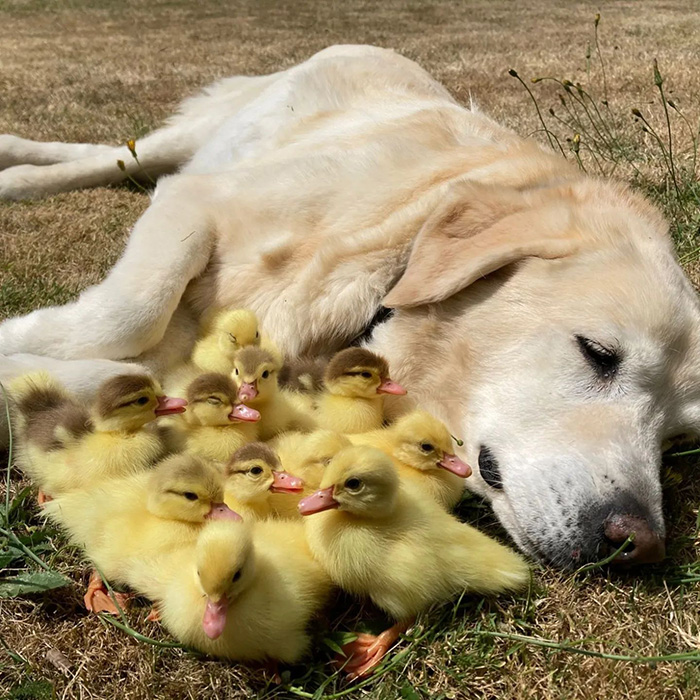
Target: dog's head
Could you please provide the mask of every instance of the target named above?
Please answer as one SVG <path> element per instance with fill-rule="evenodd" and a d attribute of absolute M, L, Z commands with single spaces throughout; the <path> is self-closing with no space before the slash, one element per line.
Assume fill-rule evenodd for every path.
<path fill-rule="evenodd" d="M 655 562 L 664 556 L 664 535 L 660 470 L 662 446 L 677 435 L 700 433 L 700 308 L 694 292 L 677 262 L 662 216 L 641 198 L 612 183 L 577 180 L 528 192 L 464 183 L 454 187 L 448 202 L 428 220 L 415 240 L 405 271 L 384 302 L 398 310 L 392 322 L 376 330 L 372 345 L 389 358 L 392 369 L 418 402 L 438 414 L 465 443 L 465 456 L 475 469 L 467 485 L 490 500 L 499 518 L 522 549 L 554 564 L 572 567 L 617 548 L 634 531 L 635 543 L 621 558 L 631 563 Z"/>

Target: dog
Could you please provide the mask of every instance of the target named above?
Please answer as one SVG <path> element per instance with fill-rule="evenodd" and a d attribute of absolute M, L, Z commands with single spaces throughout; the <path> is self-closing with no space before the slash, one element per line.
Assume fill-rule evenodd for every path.
<path fill-rule="evenodd" d="M 577 567 L 635 535 L 633 546 L 616 559 L 626 564 L 656 562 L 665 556 L 660 473 L 662 446 L 679 436 L 693 437 L 700 426 L 700 310 L 694 290 L 678 265 L 663 217 L 646 200 L 623 185 L 589 177 L 557 155 L 497 124 L 476 108 L 460 106 L 442 86 L 416 64 L 390 50 L 367 46 L 334 46 L 279 74 L 223 79 L 187 101 L 165 127 L 126 147 L 32 142 L 9 135 L 0 138 L 0 199 L 19 199 L 117 182 L 144 173 L 160 177 L 150 206 L 136 224 L 123 255 L 103 282 L 83 292 L 75 302 L 5 321 L 0 327 L 1 379 L 43 366 L 85 397 L 108 375 L 147 368 L 157 375 L 184 358 L 191 347 L 200 315 L 213 307 L 247 307 L 257 312 L 266 331 L 288 357 L 332 353 L 365 332 L 365 345 L 388 358 L 393 377 L 408 387 L 412 400 L 441 418 L 464 443 L 464 456 L 476 469 L 467 486 L 487 499 L 518 546 L 532 556 L 561 567 Z M 385 321 L 368 330 L 371 320 L 386 307 Z"/>

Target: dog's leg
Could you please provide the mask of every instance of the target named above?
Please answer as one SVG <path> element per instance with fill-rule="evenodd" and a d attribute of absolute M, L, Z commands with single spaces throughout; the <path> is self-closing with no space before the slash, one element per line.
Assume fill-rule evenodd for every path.
<path fill-rule="evenodd" d="M 29 353 L 65 359 L 91 358 L 120 359 L 137 356 L 154 345 L 161 339 L 189 281 L 202 272 L 210 258 L 213 236 L 209 199 L 213 192 L 213 177 L 178 175 L 159 184 L 154 201 L 135 226 L 123 255 L 103 282 L 83 292 L 76 301 L 63 306 L 39 309 L 26 316 L 5 321 L 0 327 L 0 354 Z"/>
<path fill-rule="evenodd" d="M 34 198 L 82 188 L 117 184 L 130 177 L 144 182 L 172 172 L 191 158 L 206 136 L 203 122 L 192 124 L 180 123 L 156 131 L 135 143 L 138 162 L 126 145 L 112 147 L 101 145 L 79 144 L 41 143 L 19 139 L 21 144 L 13 146 L 17 159 L 24 159 L 24 164 L 15 165 L 0 172 L 0 200 L 20 200 Z M 51 165 L 26 164 L 43 160 Z M 3 158 L 2 143 L 0 141 L 0 165 Z"/>
<path fill-rule="evenodd" d="M 40 166 L 83 159 L 112 152 L 114 147 L 107 145 L 80 143 L 45 142 L 35 141 L 8 134 L 0 134 L 0 171 L 12 166 L 25 164 Z"/>

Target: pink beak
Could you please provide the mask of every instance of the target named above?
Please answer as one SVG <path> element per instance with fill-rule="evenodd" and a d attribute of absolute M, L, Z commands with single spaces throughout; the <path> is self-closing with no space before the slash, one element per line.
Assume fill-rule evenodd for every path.
<path fill-rule="evenodd" d="M 333 498 L 333 491 L 334 487 L 331 486 L 317 491 L 311 495 L 301 500 L 298 504 L 298 510 L 303 515 L 309 515 L 339 507 L 339 503 Z"/>
<path fill-rule="evenodd" d="M 399 384 L 388 378 L 385 378 L 381 383 L 377 389 L 377 393 L 382 394 L 403 395 L 407 394 L 407 390 Z"/>
<path fill-rule="evenodd" d="M 258 411 L 247 406 L 241 403 L 242 404 L 236 404 L 228 417 L 233 422 L 255 422 L 260 421 L 261 415 Z"/>
<path fill-rule="evenodd" d="M 242 517 L 237 513 L 229 508 L 225 503 L 213 503 L 210 510 L 206 515 L 205 518 L 209 520 L 222 520 L 241 521 Z"/>
<path fill-rule="evenodd" d="M 472 473 L 472 468 L 454 454 L 445 454 L 442 459 L 436 464 L 439 466 L 451 472 L 460 477 L 464 478 L 469 477 Z"/>
<path fill-rule="evenodd" d="M 155 409 L 155 415 L 158 417 L 175 414 L 184 413 L 187 405 L 187 401 L 183 399 L 164 396 L 159 396 L 157 399 L 158 403 Z"/>
<path fill-rule="evenodd" d="M 225 628 L 228 609 L 228 602 L 227 598 L 224 594 L 221 599 L 216 603 L 208 598 L 202 624 L 204 632 L 211 639 L 215 639 L 222 635 Z"/>
<path fill-rule="evenodd" d="M 238 399 L 243 402 L 256 398 L 258 395 L 257 385 L 257 381 L 250 383 L 242 383 L 238 391 Z"/>
<path fill-rule="evenodd" d="M 303 480 L 284 471 L 273 471 L 273 482 L 269 489 L 273 493 L 282 493 L 287 494 L 300 493 L 303 489 L 304 482 Z"/>

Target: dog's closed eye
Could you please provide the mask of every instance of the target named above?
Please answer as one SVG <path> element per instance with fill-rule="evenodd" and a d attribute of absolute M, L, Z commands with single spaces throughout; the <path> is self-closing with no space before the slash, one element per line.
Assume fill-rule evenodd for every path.
<path fill-rule="evenodd" d="M 597 373 L 601 380 L 609 380 L 613 378 L 617 372 L 622 359 L 619 350 L 607 347 L 595 341 L 580 335 L 575 336 L 579 348 L 584 357 Z"/>

